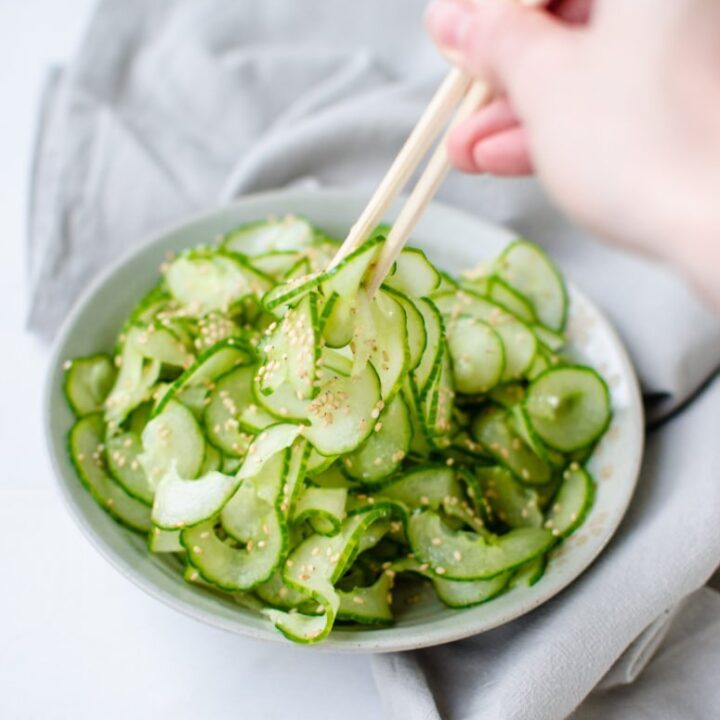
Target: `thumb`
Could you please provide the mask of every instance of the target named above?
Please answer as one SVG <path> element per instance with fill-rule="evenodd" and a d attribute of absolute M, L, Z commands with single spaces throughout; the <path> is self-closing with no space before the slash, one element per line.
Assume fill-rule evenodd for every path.
<path fill-rule="evenodd" d="M 465 0 L 435 0 L 427 10 L 426 21 L 429 31 L 440 48 L 473 76 L 482 78 L 509 95 L 516 110 L 521 117 L 532 110 L 537 102 L 547 98 L 543 91 L 561 75 L 577 32 L 544 10 L 526 7 L 513 0 L 479 0 L 476 4 Z"/>

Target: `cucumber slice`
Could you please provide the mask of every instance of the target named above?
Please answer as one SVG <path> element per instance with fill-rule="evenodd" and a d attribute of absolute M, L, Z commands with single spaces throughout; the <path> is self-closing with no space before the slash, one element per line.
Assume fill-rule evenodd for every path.
<path fill-rule="evenodd" d="M 539 437 L 530 424 L 528 416 L 523 404 L 520 404 L 510 409 L 508 421 L 513 429 L 530 448 L 546 463 L 555 468 L 562 468 L 567 464 L 567 460 L 563 454 L 546 446 Z"/>
<path fill-rule="evenodd" d="M 122 331 L 119 338 L 120 342 L 123 342 L 128 329 L 134 325 L 146 325 L 157 319 L 162 314 L 172 313 L 178 309 L 167 290 L 164 283 L 161 283 L 149 290 L 132 310 Z"/>
<path fill-rule="evenodd" d="M 351 342 L 354 330 L 354 303 L 334 292 L 327 302 L 320 320 L 321 332 L 327 346 L 331 348 L 342 348 Z"/>
<path fill-rule="evenodd" d="M 280 508 L 287 521 L 294 513 L 298 498 L 304 487 L 307 474 L 308 462 L 312 451 L 311 447 L 304 438 L 299 438 L 291 445 L 289 463 L 282 490 L 282 498 Z"/>
<path fill-rule="evenodd" d="M 508 246 L 495 263 L 494 274 L 505 281 L 530 302 L 540 322 L 552 330 L 561 331 L 564 327 L 566 322 L 568 302 L 567 292 L 561 275 L 554 265 L 540 248 L 524 240 L 518 240 Z"/>
<path fill-rule="evenodd" d="M 405 313 L 407 339 L 407 343 L 409 351 L 409 370 L 415 370 L 419 364 L 424 354 L 427 343 L 427 336 L 423 316 L 413 301 L 406 295 L 390 287 L 383 285 L 382 290 L 400 303 Z"/>
<path fill-rule="evenodd" d="M 539 508 L 538 498 L 536 493 L 531 489 L 524 486 L 516 481 L 506 468 L 496 467 L 478 467 L 475 472 L 484 497 L 489 505 L 493 515 L 510 528 L 533 527 L 541 527 L 543 523 L 543 515 Z"/>
<path fill-rule="evenodd" d="M 225 474 L 232 475 L 236 474 L 242 465 L 245 458 L 229 456 L 223 456 L 219 470 Z"/>
<path fill-rule="evenodd" d="M 505 368 L 502 380 L 509 381 L 523 377 L 531 365 L 537 352 L 538 342 L 533 332 L 521 321 L 502 307 L 491 302 L 477 293 L 467 290 L 457 293 L 448 293 L 435 295 L 434 300 L 445 319 L 449 333 L 454 323 L 460 316 L 470 316 L 486 322 L 502 339 L 505 352 Z"/>
<path fill-rule="evenodd" d="M 237 322 L 229 318 L 218 312 L 213 312 L 200 318 L 197 323 L 197 329 L 193 343 L 195 348 L 198 353 L 204 353 L 218 343 L 231 338 L 235 338 L 242 339 L 243 333 Z"/>
<path fill-rule="evenodd" d="M 149 507 L 152 506 L 154 493 L 149 484 L 144 470 L 138 459 L 143 450 L 142 444 L 139 436 L 131 431 L 119 435 L 107 437 L 105 443 L 108 470 L 113 478 L 128 494 Z"/>
<path fill-rule="evenodd" d="M 263 304 L 268 311 L 274 311 L 303 296 L 313 289 L 320 287 L 324 296 L 329 297 L 335 292 L 342 298 L 353 299 L 369 266 L 374 260 L 378 252 L 381 239 L 371 238 L 331 269 L 323 273 L 314 273 L 304 276 L 300 276 L 284 284 L 271 289 L 263 298 Z"/>
<path fill-rule="evenodd" d="M 112 390 L 105 401 L 105 418 L 108 423 L 117 426 L 136 408 L 151 397 L 153 387 L 159 378 L 161 369 L 161 364 L 158 360 L 152 361 L 145 359 L 134 345 L 126 342 L 119 357 L 120 369 Z"/>
<path fill-rule="evenodd" d="M 346 474 L 341 470 L 338 464 L 335 464 L 336 458 L 330 458 L 333 462 L 324 471 L 311 474 L 308 470 L 309 478 L 309 483 L 313 486 L 328 488 L 344 488 L 348 489 L 356 487 L 356 483 L 350 480 Z M 310 461 L 312 461 L 314 450 L 313 450 L 310 457 Z M 317 457 L 323 457 L 318 455 Z"/>
<path fill-rule="evenodd" d="M 281 324 L 287 334 L 288 340 L 287 346 L 289 355 L 287 362 L 289 379 L 299 399 L 312 399 L 317 393 L 317 387 L 315 383 L 317 372 L 317 361 L 320 355 L 319 334 L 319 321 L 317 311 L 317 296 L 314 292 L 301 299 L 297 307 L 287 313 Z"/>
<path fill-rule="evenodd" d="M 573 462 L 563 473 L 563 480 L 558 492 L 552 501 L 546 518 L 545 527 L 551 529 L 554 534 L 564 538 L 573 533 L 583 522 L 593 504 L 595 493 L 595 484 L 591 476 L 587 471 Z"/>
<path fill-rule="evenodd" d="M 234 477 L 213 471 L 198 479 L 188 480 L 181 478 L 173 464 L 168 473 L 160 480 L 156 489 L 152 513 L 152 521 L 159 529 L 174 530 L 193 526 L 206 521 L 216 515 L 224 506 L 236 490 L 240 481 Z"/>
<path fill-rule="evenodd" d="M 379 290 L 371 307 L 372 318 L 375 331 L 375 339 L 371 346 L 370 359 L 380 378 L 382 399 L 387 403 L 397 394 L 408 371 L 410 363 L 406 318 L 405 312 L 401 304 L 391 296 Z"/>
<path fill-rule="evenodd" d="M 425 412 L 426 431 L 432 446 L 439 450 L 443 450 L 450 445 L 451 441 L 449 434 L 452 430 L 451 419 L 455 396 L 450 357 L 444 342 L 439 373 L 428 392 L 424 400 Z"/>
<path fill-rule="evenodd" d="M 537 319 L 533 308 L 529 301 L 501 278 L 495 277 L 488 280 L 487 287 L 487 294 L 489 299 L 508 310 L 511 313 L 524 322 L 530 324 L 535 323 Z"/>
<path fill-rule="evenodd" d="M 333 268 L 325 273 L 321 280 L 320 286 L 325 296 L 330 296 L 334 291 L 342 298 L 350 299 L 354 298 L 368 269 L 377 257 L 382 241 L 378 238 L 370 238 Z"/>
<path fill-rule="evenodd" d="M 228 591 L 249 590 L 269 579 L 279 566 L 287 546 L 287 531 L 282 513 L 279 508 L 282 484 L 287 466 L 287 455 L 278 453 L 263 469 L 261 473 L 243 483 L 235 495 L 223 508 L 222 518 L 223 526 L 227 531 L 234 530 L 244 547 L 234 547 L 220 539 L 215 530 L 213 520 L 182 531 L 181 541 L 186 550 L 189 560 L 206 581 Z"/>
<path fill-rule="evenodd" d="M 67 401 L 75 415 L 79 417 L 100 411 L 115 382 L 117 371 L 109 355 L 103 353 L 71 360 L 67 367 L 64 384 L 64 390 Z"/>
<path fill-rule="evenodd" d="M 283 580 L 282 572 L 278 570 L 271 576 L 269 580 L 257 586 L 254 590 L 258 597 L 266 603 L 274 608 L 287 610 L 294 609 L 301 609 L 308 604 L 309 597 L 305 594 L 289 587 Z"/>
<path fill-rule="evenodd" d="M 496 408 L 489 408 L 477 416 L 473 422 L 472 429 L 473 437 L 500 463 L 506 467 L 521 481 L 530 484 L 544 484 L 552 479 L 552 470 L 522 439 L 512 428 L 506 411 Z"/>
<path fill-rule="evenodd" d="M 457 504 L 463 500 L 461 486 L 453 470 L 445 466 L 438 465 L 416 468 L 393 480 L 376 491 L 376 497 L 388 498 L 400 502 L 411 510 L 419 508 L 439 509 L 443 504 Z"/>
<path fill-rule="evenodd" d="M 252 477 L 260 473 L 266 463 L 279 453 L 292 445 L 302 431 L 302 426 L 279 423 L 267 428 L 257 436 L 248 450 L 247 455 L 237 476 L 240 480 Z"/>
<path fill-rule="evenodd" d="M 238 365 L 245 365 L 251 363 L 255 355 L 245 343 L 236 338 L 229 338 L 218 343 L 199 356 L 193 365 L 188 368 L 170 387 L 161 398 L 154 412 L 155 415 L 161 413 L 166 405 L 188 387 L 201 386 L 210 388 L 216 380 Z"/>
<path fill-rule="evenodd" d="M 310 261 L 307 257 L 301 257 L 292 267 L 287 270 L 283 277 L 283 280 L 291 280 L 298 277 L 302 277 L 306 276 L 312 272 L 312 269 Z"/>
<path fill-rule="evenodd" d="M 544 573 L 547 565 L 547 555 L 543 555 L 531 561 L 517 570 L 510 583 L 512 587 L 530 587 L 534 585 L 540 580 Z"/>
<path fill-rule="evenodd" d="M 560 352 L 566 343 L 566 338 L 562 333 L 554 331 L 539 324 L 531 325 L 531 328 L 540 342 L 552 352 Z"/>
<path fill-rule="evenodd" d="M 253 439 L 249 433 L 258 432 L 276 423 L 276 419 L 270 415 L 256 404 L 252 388 L 256 367 L 242 366 L 231 371 L 218 379 L 208 397 L 209 401 L 204 412 L 204 423 L 209 441 L 225 454 L 235 456 L 244 456 Z"/>
<path fill-rule="evenodd" d="M 399 468 L 409 449 L 412 431 L 408 407 L 402 396 L 397 395 L 383 410 L 371 435 L 357 450 L 343 457 L 343 465 L 346 473 L 351 477 L 368 485 L 373 485 L 392 474 Z"/>
<path fill-rule="evenodd" d="M 136 349 L 143 358 L 158 361 L 163 364 L 179 367 L 188 367 L 193 362 L 193 355 L 189 353 L 185 345 L 173 331 L 158 323 L 154 323 L 144 327 L 134 326 L 128 331 L 126 344 Z"/>
<path fill-rule="evenodd" d="M 334 375 L 322 385 L 319 395 L 308 405 L 308 417 L 311 424 L 304 431 L 305 436 L 318 453 L 328 456 L 353 452 L 370 435 L 384 406 L 380 393 L 380 381 L 377 373 L 369 362 L 358 377 L 350 378 Z"/>
<path fill-rule="evenodd" d="M 489 397 L 491 401 L 505 408 L 509 409 L 522 402 L 525 396 L 525 389 L 524 385 L 517 383 L 506 383 L 495 388 L 490 392 Z"/>
<path fill-rule="evenodd" d="M 591 368 L 580 366 L 567 366 L 549 369 L 535 379 L 528 389 L 525 406 L 531 426 L 546 445 L 561 452 L 573 452 L 595 443 L 608 428 L 612 416 L 609 390 L 604 380 Z"/>
<path fill-rule="evenodd" d="M 112 478 L 107 471 L 104 456 L 104 443 L 106 427 L 101 414 L 90 414 L 77 421 L 70 431 L 69 440 L 70 457 L 81 481 L 101 507 L 120 523 L 133 530 L 143 533 L 149 532 L 151 528 L 150 511 L 148 507 L 126 493 Z"/>
<path fill-rule="evenodd" d="M 157 527 L 153 527 L 148 539 L 148 549 L 154 553 L 181 553 L 185 551 L 180 542 L 180 531 L 176 530 L 163 530 Z"/>
<path fill-rule="evenodd" d="M 205 410 L 204 422 L 208 440 L 225 455 L 235 457 L 244 457 L 253 440 L 253 435 L 245 431 L 245 426 L 240 424 L 240 413 L 238 399 L 243 392 L 248 392 L 250 405 L 244 406 L 257 408 L 253 401 L 251 382 L 254 376 L 254 368 L 243 367 L 229 372 L 225 382 L 219 381 L 209 396 L 210 403 Z M 275 418 L 271 418 L 268 425 L 276 423 Z M 256 410 L 266 416 L 261 410 Z"/>
<path fill-rule="evenodd" d="M 424 252 L 417 248 L 407 247 L 402 250 L 384 282 L 389 286 L 409 296 L 418 298 L 428 296 L 439 287 L 441 280 L 440 275 L 433 265 L 429 262 Z"/>
<path fill-rule="evenodd" d="M 203 462 L 205 453 L 205 440 L 196 420 L 191 411 L 177 401 L 172 400 L 166 405 L 162 412 L 149 422 L 142 433 L 142 444 L 144 451 L 136 458 L 144 471 L 150 488 L 156 488 L 161 479 L 174 467 L 180 476 L 186 478 L 196 478 Z"/>
<path fill-rule="evenodd" d="M 332 536 L 340 532 L 342 522 L 346 515 L 345 507 L 347 498 L 347 488 L 331 488 L 309 487 L 303 491 L 298 500 L 292 520 L 296 525 L 309 520 L 317 532 L 322 535 Z"/>
<path fill-rule="evenodd" d="M 206 403 L 209 393 L 209 389 L 204 386 L 194 386 L 190 385 L 179 391 L 174 399 L 181 403 L 191 411 L 198 422 L 202 423 L 206 407 Z M 160 392 L 163 396 L 168 390 L 164 389 Z"/>
<path fill-rule="evenodd" d="M 426 511 L 409 517 L 408 538 L 417 559 L 423 563 L 428 563 L 435 575 L 448 580 L 483 580 L 492 578 L 521 566 L 547 551 L 556 542 L 553 534 L 548 529 L 530 528 L 515 529 L 491 541 L 475 533 L 467 531 L 453 532 L 442 520 L 439 514 L 433 511 Z"/>
<path fill-rule="evenodd" d="M 505 370 L 505 352 L 503 343 L 498 334 L 485 322 L 470 316 L 461 316 L 448 327 L 447 340 L 452 361 L 455 386 L 459 392 L 469 394 L 484 394 L 499 383 Z"/>
<path fill-rule="evenodd" d="M 220 471 L 223 465 L 223 454 L 210 443 L 206 443 L 205 448 L 205 454 L 201 468 L 198 475 L 202 476 L 212 471 Z"/>
<path fill-rule="evenodd" d="M 383 572 L 373 585 L 366 587 L 356 587 L 347 592 L 338 589 L 339 604 L 337 614 L 337 620 L 368 624 L 387 625 L 393 622 L 391 604 L 392 598 L 391 593 L 393 585 L 394 574 Z"/>
<path fill-rule="evenodd" d="M 313 478 L 313 480 L 327 472 L 331 468 L 338 458 L 338 456 L 325 456 L 318 453 L 315 449 L 311 447 L 307 465 L 307 472 L 308 476 Z"/>
<path fill-rule="evenodd" d="M 344 354 L 340 351 L 326 347 L 322 351 L 321 357 L 319 361 L 325 368 L 328 372 L 338 374 L 347 377 L 352 375 L 353 366 L 352 355 Z"/>
<path fill-rule="evenodd" d="M 455 581 L 443 579 L 432 572 L 427 564 L 419 563 L 416 559 L 406 558 L 392 564 L 392 570 L 399 573 L 410 572 L 430 580 L 440 600 L 449 607 L 457 609 L 471 607 L 489 601 L 505 591 L 510 580 L 513 576 L 512 572 L 500 574 L 488 580 L 464 581 Z"/>
<path fill-rule="evenodd" d="M 308 221 L 291 215 L 279 220 L 272 220 L 250 223 L 239 227 L 227 234 L 222 241 L 223 247 L 229 250 L 251 256 L 260 256 L 265 254 L 294 251 L 300 251 L 314 244 L 316 238 L 314 230 Z M 253 257 L 254 264 L 261 258 Z"/>
<path fill-rule="evenodd" d="M 284 278 L 297 264 L 301 260 L 305 259 L 301 253 L 295 250 L 273 250 L 257 255 L 253 255 L 250 260 L 251 264 L 260 272 L 277 280 Z M 248 255 L 253 253 L 248 253 L 240 247 L 240 242 L 235 247 L 233 243 L 226 246 L 230 251 L 242 253 Z"/>
<path fill-rule="evenodd" d="M 533 380 L 551 366 L 551 365 L 545 354 L 540 350 L 536 355 L 531 365 L 526 374 L 528 380 Z"/>
<path fill-rule="evenodd" d="M 357 555 L 363 536 L 370 527 L 389 513 L 388 508 L 373 508 L 364 513 L 353 516 L 344 521 L 342 531 L 334 537 L 314 535 L 303 541 L 290 555 L 284 569 L 284 581 L 290 587 L 309 596 L 323 608 L 323 614 L 311 616 L 299 613 L 290 613 L 272 609 L 266 609 L 262 611 L 286 637 L 300 643 L 311 643 L 320 641 L 330 632 L 340 604 L 340 598 L 334 585 Z"/>
<path fill-rule="evenodd" d="M 419 298 L 414 304 L 422 316 L 426 334 L 426 342 L 423 354 L 413 374 L 414 382 L 422 399 L 439 372 L 442 359 L 443 347 L 443 338 L 445 329 L 440 312 L 433 302 L 427 298 Z"/>
<path fill-rule="evenodd" d="M 233 305 L 252 293 L 250 278 L 238 261 L 229 257 L 209 252 L 191 251 L 181 255 L 171 262 L 166 274 L 166 280 L 168 288 L 173 297 L 186 308 L 189 313 L 196 316 L 201 316 L 216 310 L 226 311 Z"/>

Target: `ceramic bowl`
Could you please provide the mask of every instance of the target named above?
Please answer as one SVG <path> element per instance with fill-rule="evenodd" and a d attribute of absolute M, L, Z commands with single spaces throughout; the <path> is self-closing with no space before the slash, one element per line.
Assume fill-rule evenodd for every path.
<path fill-rule="evenodd" d="M 247 197 L 155 236 L 112 266 L 88 288 L 67 319 L 56 342 L 48 377 L 45 408 L 48 446 L 57 479 L 70 510 L 89 540 L 119 571 L 158 600 L 201 621 L 251 638 L 287 642 L 264 618 L 200 588 L 184 582 L 174 559 L 148 553 L 144 539 L 120 527 L 99 507 L 81 485 L 68 458 L 66 441 L 73 419 L 62 394 L 64 360 L 110 349 L 125 317 L 141 295 L 157 282 L 158 269 L 167 252 L 206 242 L 237 225 L 271 215 L 302 214 L 335 237 L 343 237 L 363 207 L 366 197 L 358 193 L 330 190 L 305 191 L 288 190 Z M 374 652 L 406 650 L 449 642 L 486 631 L 529 612 L 555 595 L 586 570 L 612 537 L 628 505 L 638 476 L 643 444 L 643 420 L 641 400 L 635 373 L 622 343 L 602 313 L 580 291 L 570 285 L 569 343 L 571 353 L 599 369 L 610 382 L 614 415 L 612 425 L 588 464 L 597 482 L 597 499 L 583 526 L 556 551 L 543 578 L 534 586 L 514 589 L 487 603 L 465 610 L 450 610 L 429 595 L 403 612 L 394 626 L 380 629 L 334 630 L 325 642 L 313 647 L 320 650 Z M 436 202 L 428 208 L 413 235 L 413 244 L 423 248 L 436 265 L 456 273 L 496 254 L 514 237 L 511 232 Z"/>

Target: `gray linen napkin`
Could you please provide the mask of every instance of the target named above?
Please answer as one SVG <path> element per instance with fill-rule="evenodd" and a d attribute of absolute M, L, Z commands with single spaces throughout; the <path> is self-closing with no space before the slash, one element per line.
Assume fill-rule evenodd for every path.
<path fill-rule="evenodd" d="M 299 183 L 370 187 L 379 180 L 445 70 L 421 28 L 422 0 L 370 0 L 354 5 L 331 0 L 193 1 L 102 0 L 98 6 L 78 56 L 69 68 L 55 70 L 48 83 L 36 149 L 30 225 L 31 328 L 49 339 L 80 290 L 96 270 L 162 225 L 244 193 Z M 563 718 L 577 708 L 575 717 L 598 717 L 628 697 L 639 710 L 623 717 L 680 717 L 667 702 L 668 655 L 718 676 L 720 652 L 697 627 L 719 628 L 720 603 L 705 589 L 678 611 L 677 604 L 705 583 L 720 559 L 720 448 L 713 437 L 720 410 L 720 385 L 711 379 L 720 362 L 720 324 L 667 269 L 600 245 L 553 211 L 535 181 L 463 177 L 455 173 L 442 189 L 441 198 L 510 227 L 545 245 L 564 270 L 606 310 L 628 344 L 642 380 L 651 418 L 661 426 L 650 434 L 642 477 L 628 516 L 608 550 L 578 582 L 543 607 L 513 623 L 470 640 L 420 652 L 373 658 L 376 680 L 389 718 Z M 713 708 L 719 690 L 698 680 L 674 686 L 679 697 L 694 692 L 693 707 Z M 641 672 L 659 646 L 658 658 Z"/>

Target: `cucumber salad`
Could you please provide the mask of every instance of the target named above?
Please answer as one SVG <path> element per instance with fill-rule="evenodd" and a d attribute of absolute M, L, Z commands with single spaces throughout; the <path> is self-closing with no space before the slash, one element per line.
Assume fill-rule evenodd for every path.
<path fill-rule="evenodd" d="M 452 609 L 484 603 L 513 587 L 538 582 L 551 551 L 582 523 L 593 502 L 594 481 L 584 466 L 612 418 L 608 388 L 597 372 L 563 355 L 568 298 L 561 275 L 540 249 L 521 239 L 509 245 L 487 268 L 455 278 L 435 267 L 420 249 L 405 248 L 377 293 L 371 298 L 363 285 L 388 231 L 380 226 L 364 244 L 328 271 L 337 243 L 302 218 L 290 217 L 244 225 L 212 244 L 188 250 L 163 262 L 160 281 L 133 309 L 110 352 L 67 361 L 64 392 L 77 419 L 69 434 L 69 451 L 81 482 L 115 520 L 147 537 L 148 553 L 164 554 L 185 580 L 263 614 L 286 638 L 303 643 L 319 642 L 338 624 L 370 627 L 390 624 L 412 598 L 405 589 L 423 585 Z"/>

